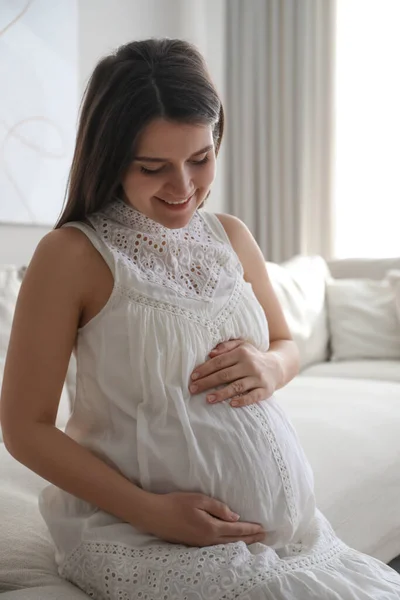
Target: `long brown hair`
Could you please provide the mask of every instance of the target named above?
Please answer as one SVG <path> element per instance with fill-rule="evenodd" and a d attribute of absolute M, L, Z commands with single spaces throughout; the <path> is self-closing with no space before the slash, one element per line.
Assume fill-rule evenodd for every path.
<path fill-rule="evenodd" d="M 58 228 L 69 221 L 84 221 L 86 216 L 100 209 L 113 200 L 121 191 L 121 181 L 133 157 L 138 136 L 153 119 L 160 118 L 180 122 L 212 125 L 215 148 L 217 154 L 223 137 L 224 117 L 223 107 L 209 74 L 204 59 L 194 46 L 185 41 L 172 39 L 150 39 L 129 43 L 117 49 L 115 53 L 105 57 L 98 63 L 87 85 L 82 102 L 75 150 L 67 186 L 63 211 L 55 227 Z"/>

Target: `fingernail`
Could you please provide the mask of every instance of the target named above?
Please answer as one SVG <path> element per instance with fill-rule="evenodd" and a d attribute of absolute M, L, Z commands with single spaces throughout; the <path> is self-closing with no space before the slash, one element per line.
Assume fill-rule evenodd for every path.
<path fill-rule="evenodd" d="M 198 390 L 198 386 L 196 385 L 191 385 L 190 387 L 190 391 L 193 393 L 197 391 Z"/>
<path fill-rule="evenodd" d="M 232 513 L 231 518 L 236 521 L 240 519 L 240 516 L 238 514 L 234 513 Z"/>
<path fill-rule="evenodd" d="M 192 380 L 195 380 L 199 378 L 199 373 L 196 373 L 196 372 L 192 374 Z"/>
<path fill-rule="evenodd" d="M 215 395 L 211 395 L 207 397 L 207 401 L 210 403 L 211 403 L 215 402 L 216 398 L 216 396 Z"/>
<path fill-rule="evenodd" d="M 232 402 L 230 403 L 232 407 L 238 407 L 240 405 L 239 401 L 235 400 L 232 400 L 234 401 L 230 401 Z"/>

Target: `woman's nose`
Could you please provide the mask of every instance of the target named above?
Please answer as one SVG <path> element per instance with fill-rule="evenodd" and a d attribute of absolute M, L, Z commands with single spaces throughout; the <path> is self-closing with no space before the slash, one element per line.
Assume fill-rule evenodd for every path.
<path fill-rule="evenodd" d="M 172 195 L 177 199 L 185 199 L 193 193 L 194 189 L 190 174 L 185 170 L 181 170 L 173 174 L 169 180 L 166 187 L 166 191 Z"/>

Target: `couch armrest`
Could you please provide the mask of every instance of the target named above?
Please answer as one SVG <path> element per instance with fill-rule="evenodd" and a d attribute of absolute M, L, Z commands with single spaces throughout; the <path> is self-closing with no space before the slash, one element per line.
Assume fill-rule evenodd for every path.
<path fill-rule="evenodd" d="M 400 257 L 395 258 L 375 259 L 360 258 L 342 259 L 334 259 L 328 262 L 329 269 L 333 278 L 338 279 L 343 279 L 347 278 L 354 279 L 360 279 L 362 278 L 378 280 L 384 278 L 388 270 L 400 270 Z"/>

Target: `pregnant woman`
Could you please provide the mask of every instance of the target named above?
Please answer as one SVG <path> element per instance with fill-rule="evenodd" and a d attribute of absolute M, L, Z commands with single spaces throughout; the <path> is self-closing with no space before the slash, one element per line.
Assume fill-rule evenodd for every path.
<path fill-rule="evenodd" d="M 223 109 L 200 54 L 190 45 L 180 40 L 149 40 L 127 44 L 99 62 L 86 89 L 64 211 L 54 231 L 41 241 L 26 274 L 18 302 L 6 366 L 1 406 L 1 418 L 5 443 L 13 456 L 50 482 L 40 496 L 40 509 L 54 541 L 59 573 L 97 600 L 400 600 L 400 578 L 391 568 L 342 544 L 315 505 L 312 474 L 296 435 L 273 393 L 297 375 L 298 356 L 266 272 L 264 258 L 246 227 L 234 217 L 211 214 L 202 209 L 210 191 L 223 132 Z M 54 427 L 58 403 L 70 356 L 75 349 L 77 360 L 77 397 L 65 433 Z"/>

